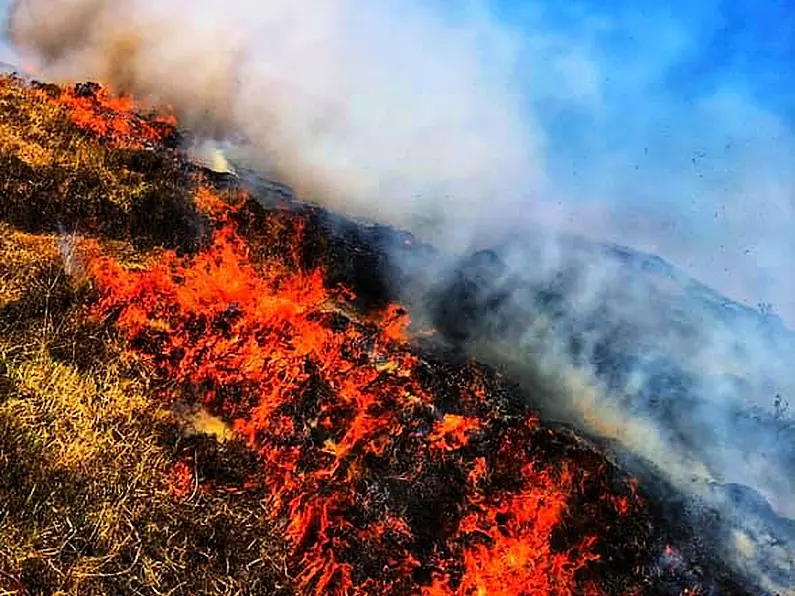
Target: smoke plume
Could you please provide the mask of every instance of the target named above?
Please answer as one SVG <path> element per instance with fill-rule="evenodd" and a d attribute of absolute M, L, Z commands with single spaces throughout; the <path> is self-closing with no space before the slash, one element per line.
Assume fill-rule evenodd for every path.
<path fill-rule="evenodd" d="M 628 106 L 620 106 L 628 128 L 612 131 L 602 87 L 606 75 L 589 59 L 600 53 L 593 40 L 611 25 L 592 17 L 576 40 L 556 35 L 541 16 L 530 14 L 541 33 L 523 39 L 499 23 L 476 1 L 443 11 L 435 2 L 332 0 L 196 0 L 189 2 L 154 0 L 16 0 L 9 16 L 9 34 L 19 54 L 55 80 L 98 79 L 124 91 L 170 105 L 195 134 L 232 144 L 236 161 L 292 184 L 302 196 L 355 216 L 409 228 L 447 247 L 487 245 L 512 233 L 522 241 L 501 243 L 499 274 L 490 272 L 474 303 L 491 305 L 481 328 L 470 334 L 474 354 L 507 366 L 530 385 L 543 385 L 549 397 L 541 405 L 553 414 L 616 443 L 656 467 L 683 492 L 722 508 L 727 556 L 765 589 L 791 594 L 795 564 L 793 413 L 773 396 L 795 394 L 795 378 L 785 357 L 795 346 L 791 333 L 776 320 L 760 325 L 757 315 L 720 297 L 661 261 L 615 251 L 584 250 L 564 235 L 540 236 L 529 221 L 667 252 L 684 260 L 704 254 L 706 242 L 753 242 L 761 265 L 779 269 L 792 245 L 791 235 L 778 233 L 795 220 L 789 193 L 795 184 L 779 153 L 771 153 L 759 131 L 777 135 L 777 147 L 793 148 L 795 143 L 779 122 L 729 90 L 691 104 L 676 124 L 688 134 L 674 137 L 666 123 L 635 123 Z M 711 238 L 654 234 L 673 210 L 670 197 L 725 194 L 722 215 L 729 223 Z M 619 95 L 651 103 L 644 93 L 656 85 L 651 70 L 668 56 L 688 51 L 689 40 L 667 20 L 655 20 L 658 54 L 646 64 L 601 64 L 611 72 L 629 72 Z M 595 147 L 588 160 L 560 149 L 552 122 L 563 128 L 588 113 L 593 134 L 572 145 Z M 733 282 L 720 274 L 725 255 L 717 262 L 701 259 L 701 270 L 743 300 L 749 276 Z M 640 190 L 644 207 L 617 213 L 607 198 Z M 749 486 L 766 500 L 754 507 L 714 486 Z M 732 155 L 727 174 L 703 155 L 702 147 Z M 517 56 L 528 51 L 539 56 L 534 70 L 517 75 Z M 447 262 L 426 274 L 458 288 Z M 680 228 L 712 216 L 712 202 L 689 221 L 671 217 Z M 747 204 L 762 193 L 764 210 L 749 218 Z M 677 143 L 687 156 L 681 163 L 670 157 Z M 741 143 L 728 143 L 715 118 Z M 770 286 L 777 291 L 790 288 L 789 277 Z M 769 174 L 761 183 L 749 163 Z M 565 168 L 577 170 L 579 178 L 561 176 Z M 548 299 L 538 307 L 539 287 Z M 532 85 L 533 103 L 522 90 Z"/>
<path fill-rule="evenodd" d="M 21 0 L 14 5 L 10 19 L 10 35 L 20 52 L 30 51 L 48 75 L 61 79 L 97 78 L 117 88 L 170 104 L 196 133 L 220 136 L 245 135 L 247 160 L 293 185 L 305 197 L 319 199 L 357 215 L 403 225 L 413 224 L 412 218 L 454 213 L 471 218 L 486 216 L 493 201 L 508 202 L 542 182 L 540 162 L 519 103 L 520 95 L 510 79 L 511 41 L 504 32 L 467 13 L 452 25 L 418 2 L 362 2 L 347 0 L 278 0 L 269 2 L 205 0 L 189 3 L 140 0 L 122 3 L 109 0 Z M 490 49 L 488 63 L 480 49 L 486 43 Z"/>

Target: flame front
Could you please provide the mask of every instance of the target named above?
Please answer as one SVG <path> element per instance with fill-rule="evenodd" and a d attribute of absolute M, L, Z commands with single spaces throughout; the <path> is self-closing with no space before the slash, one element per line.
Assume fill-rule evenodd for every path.
<path fill-rule="evenodd" d="M 90 268 L 102 295 L 94 312 L 109 321 L 126 337 L 133 355 L 176 383 L 168 399 L 195 395 L 208 410 L 233 422 L 234 428 L 262 456 L 262 479 L 272 497 L 268 515 L 281 525 L 298 586 L 304 593 L 329 594 L 418 593 L 439 595 L 599 593 L 587 570 L 597 558 L 595 532 L 566 532 L 563 528 L 571 499 L 584 499 L 585 484 L 598 479 L 568 461 L 548 461 L 542 439 L 545 432 L 533 415 L 487 393 L 485 372 L 472 365 L 456 371 L 445 389 L 426 379 L 430 364 L 412 352 L 405 338 L 406 316 L 397 306 L 358 322 L 340 308 L 344 295 L 325 288 L 322 271 L 300 271 L 293 259 L 254 261 L 228 210 L 222 210 L 209 189 L 202 188 L 196 201 L 220 221 L 211 245 L 191 258 L 167 252 L 143 271 L 127 271 L 107 256 L 93 259 Z M 598 499 L 591 523 L 617 517 L 616 502 L 629 514 L 629 499 Z"/>
<path fill-rule="evenodd" d="M 91 82 L 75 86 L 63 88 L 48 87 L 55 95 L 49 98 L 58 109 L 64 109 L 71 122 L 114 147 L 132 149 L 143 149 L 157 144 L 173 133 L 176 120 L 173 115 L 152 115 L 147 118 L 140 117 L 139 112 L 143 105 L 128 95 L 116 95 L 103 86 Z"/>

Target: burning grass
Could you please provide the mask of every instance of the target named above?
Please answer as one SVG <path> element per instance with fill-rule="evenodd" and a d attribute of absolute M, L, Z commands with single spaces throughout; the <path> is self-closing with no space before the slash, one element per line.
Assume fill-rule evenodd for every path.
<path fill-rule="evenodd" d="M 223 593 L 252 589 L 275 593 L 286 580 L 278 578 L 279 549 L 260 513 L 261 491 L 234 496 L 226 489 L 257 464 L 240 441 L 222 445 L 201 435 L 185 436 L 173 414 L 152 398 L 149 379 L 129 369 L 112 339 L 86 322 L 80 291 L 71 290 L 55 238 L 37 237 L 5 229 L 3 237 L 0 314 L 0 586 L 14 594 L 42 594 L 60 591 L 76 594 L 141 593 L 181 589 L 188 593 Z M 173 469 L 182 462 L 191 460 L 191 481 L 215 482 L 215 489 L 173 498 Z"/>
<path fill-rule="evenodd" d="M 128 240 L 143 248 L 161 245 L 188 247 L 200 231 L 203 221 L 196 213 L 187 189 L 191 184 L 183 162 L 167 146 L 177 135 L 173 126 L 133 112 L 128 100 L 110 101 L 100 88 L 88 86 L 61 89 L 53 86 L 27 86 L 15 77 L 0 77 L 0 193 L 9 199 L 0 202 L 0 218 L 18 229 L 34 233 L 74 232 Z M 109 127 L 108 137 L 97 137 L 97 129 Z M 125 135 L 114 131 L 119 128 L 125 129 Z"/>
<path fill-rule="evenodd" d="M 238 490 L 243 478 L 259 466 L 245 444 L 229 436 L 222 444 L 213 437 L 206 415 L 173 412 L 153 397 L 153 379 L 142 369 L 129 366 L 115 338 L 86 318 L 92 292 L 76 247 L 89 242 L 128 267 L 144 267 L 165 246 L 182 238 L 189 249 L 198 229 L 191 222 L 190 233 L 175 234 L 184 220 L 167 214 L 184 213 L 195 221 L 191 187 L 179 161 L 160 145 L 150 157 L 147 150 L 113 147 L 69 121 L 69 111 L 56 102 L 57 90 L 32 88 L 11 77 L 0 81 L 0 159 L 2 163 L 3 200 L 0 204 L 0 594 L 218 593 L 293 593 L 281 569 L 281 549 L 262 513 L 262 489 Z M 176 496 L 175 470 L 187 465 L 191 491 Z M 124 165 L 147 160 L 155 168 L 126 169 Z M 167 203 L 152 209 L 148 202 L 162 199 Z M 139 190 L 151 185 L 151 197 Z M 199 482 L 206 490 L 191 490 Z"/>
<path fill-rule="evenodd" d="M 89 131 L 96 138 L 112 147 L 139 150 L 149 148 L 159 149 L 165 140 L 170 140 L 175 134 L 176 119 L 171 115 L 162 116 L 155 112 L 147 118 L 141 116 L 141 106 L 136 104 L 132 97 L 127 95 L 115 95 L 96 83 L 83 83 L 71 88 L 48 87 L 52 103 L 65 112 L 67 118 L 79 128 Z"/>
<path fill-rule="evenodd" d="M 566 431 L 545 426 L 491 370 L 421 351 L 406 339 L 407 313 L 387 300 L 378 254 L 355 238 L 326 233 L 316 212 L 264 209 L 237 188 L 220 189 L 193 174 L 172 146 L 172 124 L 138 114 L 130 98 L 114 98 L 97 87 L 31 87 L 9 77 L 0 81 L 0 158 L 5 196 L 0 214 L 0 589 L 17 593 L 408 594 L 473 596 L 483 594 L 674 594 L 700 588 L 702 575 L 660 567 L 667 535 L 635 484 L 596 450 Z"/>
<path fill-rule="evenodd" d="M 346 315 L 339 307 L 349 296 L 326 289 L 321 271 L 301 271 L 297 263 L 268 262 L 255 266 L 233 224 L 224 224 L 209 247 L 191 258 L 169 253 L 146 271 L 129 271 L 108 258 L 94 258 L 90 269 L 103 295 L 94 313 L 122 333 L 133 357 L 175 383 L 162 397 L 167 401 L 192 396 L 231 424 L 259 455 L 263 470 L 249 481 L 263 484 L 269 496 L 268 517 L 281 527 L 288 549 L 290 570 L 302 592 L 321 594 L 386 593 L 463 594 L 595 594 L 638 587 L 645 578 L 628 574 L 638 553 L 647 553 L 642 503 L 609 465 L 586 448 L 563 442 L 514 402 L 495 377 L 473 365 L 446 370 L 412 351 L 402 334 L 406 314 L 392 306 L 361 321 Z M 631 550 L 615 546 L 632 537 Z M 283 238 L 285 246 L 299 243 Z"/>

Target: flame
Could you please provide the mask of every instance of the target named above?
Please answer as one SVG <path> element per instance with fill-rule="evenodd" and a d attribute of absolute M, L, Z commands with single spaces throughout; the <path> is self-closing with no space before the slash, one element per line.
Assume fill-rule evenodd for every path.
<path fill-rule="evenodd" d="M 519 409 L 508 415 L 492 402 L 484 375 L 474 366 L 456 372 L 454 399 L 423 379 L 426 363 L 407 345 L 407 312 L 395 305 L 365 319 L 351 319 L 338 305 L 343 292 L 326 288 L 322 270 L 301 270 L 298 248 L 286 252 L 284 259 L 257 259 L 236 225 L 236 211 L 207 188 L 197 190 L 196 207 L 213 217 L 218 227 L 209 246 L 191 257 L 166 251 L 145 270 L 126 270 L 111 257 L 95 254 L 85 262 L 100 293 L 93 314 L 115 327 L 127 342 L 131 356 L 150 365 L 171 381 L 163 399 L 197 397 L 208 411 L 227 420 L 261 457 L 262 481 L 270 496 L 268 516 L 282 528 L 294 576 L 301 592 L 323 594 L 421 593 L 427 596 L 497 594 L 600 594 L 587 572 L 599 556 L 595 531 L 560 538 L 571 504 L 601 472 L 578 470 L 573 461 L 549 461 L 540 446 L 546 433 L 534 414 Z M 593 508 L 610 508 L 614 515 L 631 515 L 640 503 L 631 491 L 614 499 L 598 499 Z M 304 230 L 298 224 L 287 246 L 298 247 Z M 186 471 L 180 470 L 177 486 L 186 489 Z"/>
<path fill-rule="evenodd" d="M 158 107 L 159 111 L 145 117 L 141 113 L 144 104 L 136 101 L 129 95 L 114 95 L 109 88 L 96 84 L 83 84 L 75 86 L 60 88 L 60 93 L 48 99 L 57 107 L 64 110 L 69 120 L 78 127 L 87 131 L 115 148 L 144 149 L 156 146 L 175 132 L 176 119 L 172 114 L 163 112 L 164 107 Z"/>
<path fill-rule="evenodd" d="M 447 451 L 453 451 L 462 447 L 468 443 L 471 433 L 476 432 L 480 427 L 480 420 L 453 414 L 445 414 L 443 419 L 437 422 L 432 433 L 428 437 L 429 442 L 440 449 Z"/>
<path fill-rule="evenodd" d="M 644 504 L 633 480 L 617 487 L 602 457 L 570 450 L 527 409 L 511 401 L 489 373 L 473 364 L 449 366 L 423 359 L 408 342 L 408 314 L 397 304 L 367 316 L 349 314 L 354 295 L 344 287 L 326 287 L 324 270 L 302 268 L 302 251 L 308 232 L 304 220 L 283 209 L 259 221 L 245 212 L 248 196 L 227 191 L 222 198 L 200 177 L 194 198 L 195 208 L 212 222 L 212 238 L 193 256 L 163 250 L 135 269 L 124 268 L 94 240 L 82 240 L 79 262 L 98 292 L 92 315 L 115 329 L 126 341 L 126 358 L 146 364 L 162 382 L 162 399 L 191 404 L 232 428 L 259 456 L 262 475 L 222 489 L 239 495 L 260 485 L 268 491 L 267 516 L 281 529 L 292 576 L 300 593 L 343 595 L 384 593 L 453 596 L 615 593 L 615 584 L 599 578 L 606 546 L 628 561 L 630 580 L 621 582 L 622 593 L 641 594 L 647 548 L 642 530 L 624 545 L 606 544 L 604 538 L 637 515 L 641 527 Z M 113 147 L 160 150 L 175 131 L 172 117 L 140 116 L 141 105 L 128 96 L 114 96 L 100 85 L 41 91 L 77 126 Z M 177 500 L 208 488 L 194 475 L 189 457 L 172 469 L 171 490 Z M 277 246 L 257 244 L 259 237 L 275 239 Z M 668 550 L 662 560 L 676 560 L 675 551 Z M 701 593 L 690 586 L 682 594 Z"/>
<path fill-rule="evenodd" d="M 181 461 L 174 465 L 172 472 L 172 493 L 177 499 L 181 499 L 190 494 L 193 486 L 193 472 L 191 468 L 187 463 Z"/>
<path fill-rule="evenodd" d="M 465 549 L 463 558 L 464 574 L 457 588 L 452 587 L 447 576 L 437 577 L 432 586 L 423 590 L 423 596 L 466 595 L 486 595 L 509 596 L 516 594 L 599 594 L 597 587 L 587 582 L 578 586 L 576 571 L 600 557 L 591 551 L 597 539 L 589 535 L 578 544 L 579 555 L 574 557 L 568 552 L 555 552 L 552 548 L 552 534 L 562 518 L 572 488 L 572 476 L 565 467 L 554 475 L 548 470 L 537 470 L 534 463 L 524 465 L 521 471 L 524 487 L 517 493 L 499 494 L 487 499 L 474 495 L 470 497 L 473 511 L 462 519 L 456 536 L 460 539 L 475 536 L 481 537 L 476 544 Z"/>

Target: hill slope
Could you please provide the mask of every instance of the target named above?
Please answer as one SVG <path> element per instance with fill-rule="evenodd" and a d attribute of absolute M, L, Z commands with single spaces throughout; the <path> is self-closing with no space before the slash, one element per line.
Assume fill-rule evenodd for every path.
<path fill-rule="evenodd" d="M 212 176 L 187 162 L 174 123 L 90 84 L 61 88 L 0 79 L 0 568 L 0 589 L 11 593 L 132 594 L 480 594 L 638 594 L 745 593 L 742 585 L 691 529 L 681 508 L 661 504 L 604 453 L 566 427 L 545 425 L 519 398 L 518 392 L 490 369 L 446 352 L 430 352 L 407 340 L 405 312 L 394 304 L 373 237 L 385 231 L 341 224 L 317 209 L 286 205 L 266 208 L 233 180 Z"/>

